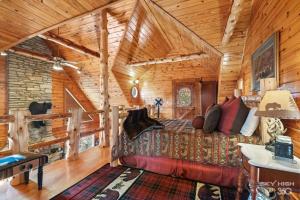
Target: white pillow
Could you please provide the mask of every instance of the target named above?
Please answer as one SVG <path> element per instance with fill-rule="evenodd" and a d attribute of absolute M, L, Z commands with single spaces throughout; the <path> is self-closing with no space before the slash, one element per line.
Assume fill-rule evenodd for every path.
<path fill-rule="evenodd" d="M 242 127 L 241 131 L 240 131 L 243 135 L 247 136 L 251 136 L 255 131 L 257 128 L 259 124 L 259 117 L 254 115 L 257 110 L 256 106 L 255 108 L 251 108 L 249 113 L 243 126 Z"/>

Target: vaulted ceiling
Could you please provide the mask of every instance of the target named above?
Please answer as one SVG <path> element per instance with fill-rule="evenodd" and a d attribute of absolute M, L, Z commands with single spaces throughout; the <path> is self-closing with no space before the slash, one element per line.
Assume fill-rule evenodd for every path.
<path fill-rule="evenodd" d="M 105 8 L 108 13 L 108 29 L 109 65 L 112 71 L 136 78 L 140 77 L 152 66 L 131 67 L 127 64 L 149 61 L 149 60 L 188 55 L 199 52 L 205 56 L 188 62 L 196 63 L 213 71 L 218 74 L 219 70 L 223 73 L 220 79 L 226 81 L 237 78 L 240 69 L 237 65 L 241 62 L 251 8 L 251 0 L 194 0 L 93 0 L 69 0 L 65 1 L 37 0 L 24 1 L 20 0 L 0 0 L 0 50 L 5 50 L 31 37 L 46 33 L 51 34 L 97 53 L 99 51 L 97 42 L 99 38 L 98 30 L 99 26 L 99 13 Z M 73 72 L 72 76 L 81 83 L 98 90 L 99 69 L 98 58 L 81 54 L 63 46 L 48 42 L 56 55 L 58 54 L 68 60 L 78 61 L 84 72 L 81 76 Z M 233 34 L 228 43 L 224 44 L 222 41 L 228 21 L 237 24 L 233 29 Z M 234 2 L 238 2 L 238 6 L 242 7 L 241 17 L 236 19 L 228 19 L 231 13 Z M 221 59 L 224 54 L 222 64 Z"/>

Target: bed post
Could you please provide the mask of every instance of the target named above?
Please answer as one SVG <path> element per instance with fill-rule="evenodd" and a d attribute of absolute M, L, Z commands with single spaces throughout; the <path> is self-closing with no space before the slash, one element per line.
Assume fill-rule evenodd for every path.
<path fill-rule="evenodd" d="M 111 159 L 110 165 L 111 167 L 115 167 L 118 165 L 118 161 L 115 157 L 117 153 L 118 149 L 118 145 L 119 127 L 119 107 L 117 106 L 112 106 L 112 125 L 111 123 L 112 130 L 112 134 L 110 143 Z"/>

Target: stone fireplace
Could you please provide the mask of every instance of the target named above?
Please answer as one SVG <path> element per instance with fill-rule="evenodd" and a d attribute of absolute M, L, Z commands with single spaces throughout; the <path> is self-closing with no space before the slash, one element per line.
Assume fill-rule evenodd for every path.
<path fill-rule="evenodd" d="M 28 110 L 29 105 L 34 101 L 41 103 L 46 102 L 51 102 L 52 96 L 52 78 L 51 73 L 53 64 L 36 59 L 27 57 L 13 53 L 9 53 L 7 59 L 8 81 L 8 94 L 9 109 L 10 111 L 17 110 Z M 29 143 L 36 143 L 44 140 L 48 140 L 52 138 L 52 129 L 51 122 L 47 121 L 45 127 L 35 128 L 31 122 L 28 126 L 29 132 Z M 51 55 L 51 52 L 44 41 L 40 38 L 36 37 L 19 45 L 17 47 L 41 53 Z M 48 153 L 51 161 L 51 154 L 58 154 L 55 152 L 60 152 L 59 154 L 63 155 L 62 149 L 56 145 L 40 149 L 41 153 Z M 55 158 L 60 157 L 56 155 Z"/>

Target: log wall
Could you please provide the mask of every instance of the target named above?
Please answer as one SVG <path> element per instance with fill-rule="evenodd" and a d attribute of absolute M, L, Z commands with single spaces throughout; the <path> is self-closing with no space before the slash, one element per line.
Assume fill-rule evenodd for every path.
<path fill-rule="evenodd" d="M 248 33 L 248 37 L 246 42 L 244 58 L 242 66 L 242 71 L 241 76 L 244 81 L 244 94 L 251 94 L 251 56 L 260 45 L 271 36 L 274 32 L 279 31 L 280 35 L 279 50 L 280 48 L 279 65 L 279 83 L 283 88 L 287 88 L 291 90 L 297 102 L 298 106 L 300 106 L 300 6 L 299 1 L 266 0 L 265 1 L 255 0 L 253 4 L 252 13 L 252 17 Z M 292 136 L 296 155 L 300 156 L 300 121 L 295 121 L 287 120 L 285 123 L 288 129 L 288 134 Z"/>

